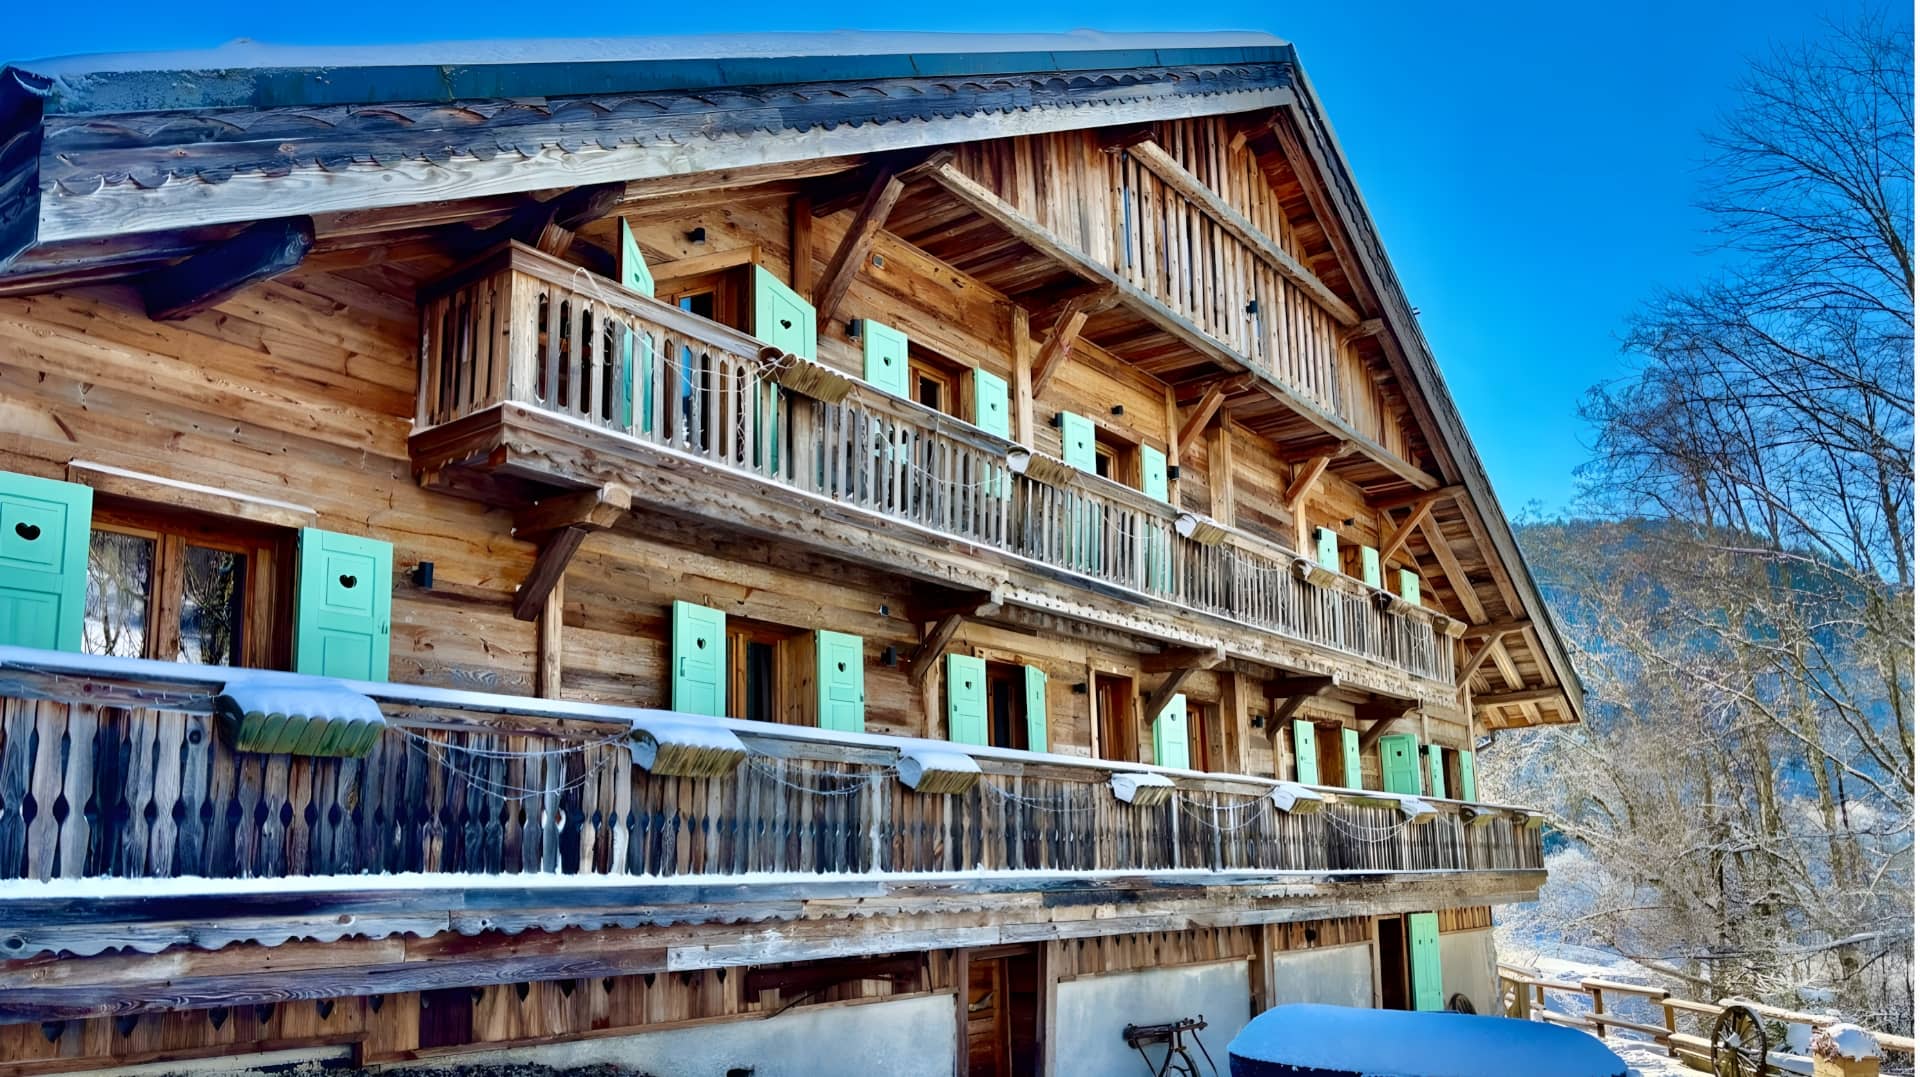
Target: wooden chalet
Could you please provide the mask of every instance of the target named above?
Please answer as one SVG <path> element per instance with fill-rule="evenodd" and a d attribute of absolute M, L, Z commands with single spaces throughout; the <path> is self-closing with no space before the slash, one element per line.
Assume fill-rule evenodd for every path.
<path fill-rule="evenodd" d="M 1533 899 L 1544 879 L 1539 815 L 1478 797 L 1474 747 L 1500 729 L 1581 720 L 1581 690 L 1294 49 L 1264 35 L 779 38 L 303 53 L 55 60 L 0 73 L 0 1077 L 147 1065 L 152 1073 L 303 1061 L 367 1069 L 461 1056 L 680 1074 L 1108 1074 L 1141 1065 L 1123 1029 L 1204 1014 L 1213 1056 L 1251 1014 L 1282 1001 L 1493 1009 L 1492 905 Z"/>

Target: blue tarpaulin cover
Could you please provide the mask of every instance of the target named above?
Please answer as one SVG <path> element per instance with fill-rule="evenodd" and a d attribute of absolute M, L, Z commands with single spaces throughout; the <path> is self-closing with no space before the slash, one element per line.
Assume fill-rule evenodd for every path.
<path fill-rule="evenodd" d="M 1390 1011 L 1314 1004 L 1289 1004 L 1272 1009 L 1250 1021 L 1228 1046 L 1231 1077 L 1628 1077 L 1628 1065 L 1595 1038 L 1579 1030 L 1520 1019 L 1439 1012 Z"/>

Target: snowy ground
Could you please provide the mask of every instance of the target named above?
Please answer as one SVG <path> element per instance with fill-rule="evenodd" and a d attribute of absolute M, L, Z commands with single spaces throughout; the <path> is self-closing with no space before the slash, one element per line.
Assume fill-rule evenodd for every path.
<path fill-rule="evenodd" d="M 1611 951 L 1560 943 L 1545 943 L 1516 931 L 1501 930 L 1498 935 L 1499 959 L 1504 963 L 1534 970 L 1543 978 L 1569 983 L 1591 976 L 1625 983 L 1654 984 L 1656 979 L 1638 964 Z M 1604 1042 L 1631 1067 L 1633 1077 L 1695 1077 L 1699 1074 L 1640 1034 L 1614 1029 Z M 1660 1011 L 1643 1000 L 1620 998 L 1617 1004 L 1622 1016 L 1655 1024 L 1661 1022 Z M 1578 996 L 1548 992 L 1547 1008 L 1569 1013 L 1586 1011 Z"/>

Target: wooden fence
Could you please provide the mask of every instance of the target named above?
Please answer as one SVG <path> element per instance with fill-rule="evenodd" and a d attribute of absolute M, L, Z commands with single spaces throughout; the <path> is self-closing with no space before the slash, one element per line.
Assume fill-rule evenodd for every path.
<path fill-rule="evenodd" d="M 1455 671 L 1448 618 L 1363 583 L 1315 568 L 1296 553 L 1236 532 L 1214 545 L 1194 539 L 1196 519 L 1127 486 L 1067 468 L 967 423 L 860 383 L 832 403 L 783 388 L 799 359 L 774 354 L 749 336 L 641 295 L 522 246 L 512 244 L 422 292 L 422 369 L 416 429 L 445 424 L 506 401 L 531 405 L 595 428 L 831 499 L 884 521 L 911 525 L 1153 599 L 1375 662 L 1451 687 Z"/>
<path fill-rule="evenodd" d="M 1668 1054 L 1703 1069 L 1711 1069 L 1711 1034 L 1714 1021 L 1731 1005 L 1744 1006 L 1766 1022 L 1816 1029 L 1840 1023 L 1838 1017 L 1794 1011 L 1741 999 L 1724 999 L 1714 1004 L 1672 997 L 1666 989 L 1589 977 L 1571 983 L 1542 978 L 1525 969 L 1503 963 L 1498 966 L 1502 1004 L 1506 1015 L 1585 1029 L 1606 1040 L 1610 1032 L 1642 1035 L 1668 1050 Z M 1810 1057 L 1780 1050 L 1769 1050 L 1769 1066 L 1783 1074 L 1814 1074 L 1814 1061 Z M 1914 1037 L 1889 1033 L 1869 1032 L 1883 1051 L 1907 1055 L 1909 1073 L 1916 1046 Z M 1641 1000 L 1642 1007 L 1659 1011 L 1659 1025 L 1622 1016 L 1619 1003 L 1622 998 Z M 1547 1008 L 1548 993 L 1578 997 L 1587 1009 L 1567 1014 Z"/>
<path fill-rule="evenodd" d="M 1171 799 L 1149 808 L 1119 801 L 1108 782 L 1115 772 L 1149 770 L 1064 757 L 939 744 L 974 755 L 984 773 L 967 793 L 915 793 L 896 777 L 902 750 L 929 742 L 710 718 L 736 732 L 750 751 L 743 763 L 714 778 L 652 774 L 632 761 L 629 710 L 395 685 L 360 685 L 386 712 L 390 724 L 367 757 L 351 759 L 237 752 L 217 727 L 212 704 L 228 671 L 161 663 L 131 663 L 119 675 L 61 666 L 73 656 L 0 647 L 0 879 L 175 876 L 260 877 L 405 872 L 616 874 L 670 876 L 792 872 L 823 875 L 888 872 L 1249 870 L 1267 872 L 1540 870 L 1540 833 L 1523 811 L 1434 800 L 1437 818 L 1415 824 L 1382 795 L 1326 788 L 1320 812 L 1282 812 L 1269 797 L 1276 783 L 1261 779 L 1165 770 L 1178 787 Z"/>

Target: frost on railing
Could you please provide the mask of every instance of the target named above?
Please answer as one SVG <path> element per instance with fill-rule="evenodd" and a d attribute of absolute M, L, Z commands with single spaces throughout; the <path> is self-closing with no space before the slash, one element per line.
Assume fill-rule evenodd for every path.
<path fill-rule="evenodd" d="M 215 720 L 231 670 L 0 647 L 0 879 L 311 876 L 414 872 L 671 876 L 714 874 L 1029 871 L 1538 871 L 1542 837 L 1520 810 L 1423 801 L 1423 822 L 1386 794 L 922 740 L 394 684 L 346 683 L 282 674 L 292 697 L 344 690 L 362 697 L 386 719 L 361 758 L 243 750 Z"/>
<path fill-rule="evenodd" d="M 1394 667 L 1451 686 L 1454 660 L 1444 617 L 1432 611 L 1397 612 L 1366 587 L 1327 586 L 1299 577 L 1293 554 L 1239 536 L 1212 545 L 1183 534 L 1177 510 L 1129 488 L 1058 465 L 1042 468 L 1030 450 L 958 420 L 864 385 L 832 401 L 784 389 L 796 357 L 771 354 L 752 338 L 517 246 L 440 284 L 422 295 L 421 427 L 449 422 L 506 400 L 524 403 L 666 449 L 1190 609 Z"/>

